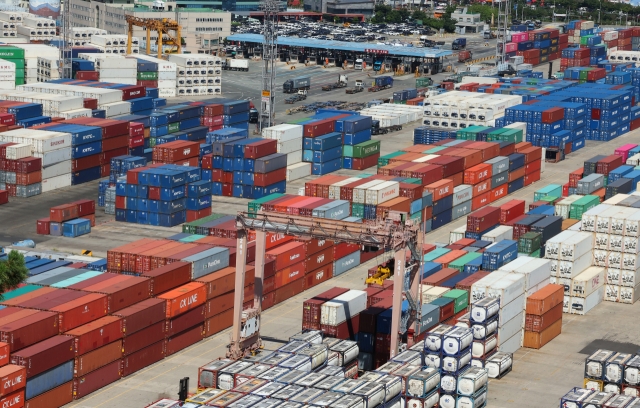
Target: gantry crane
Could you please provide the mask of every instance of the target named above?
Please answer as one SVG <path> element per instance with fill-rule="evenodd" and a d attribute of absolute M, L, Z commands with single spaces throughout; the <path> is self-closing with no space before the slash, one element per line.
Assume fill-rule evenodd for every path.
<path fill-rule="evenodd" d="M 398 354 L 399 336 L 405 333 L 419 317 L 417 302 L 421 255 L 418 246 L 421 235 L 419 226 L 409 219 L 408 214 L 391 211 L 385 219 L 363 223 L 346 222 L 321 218 L 315 218 L 260 211 L 257 215 L 241 212 L 236 216 L 237 242 L 234 311 L 234 318 L 230 344 L 226 357 L 237 359 L 247 355 L 261 346 L 259 333 L 267 233 L 292 235 L 304 239 L 321 239 L 358 244 L 363 247 L 383 248 L 394 252 L 394 263 L 393 310 L 391 332 L 391 358 Z M 243 301 L 246 266 L 246 255 L 249 231 L 255 231 L 256 243 L 254 299 L 252 308 L 243 311 Z M 409 313 L 402 317 L 402 301 L 407 300 L 409 307 Z M 405 282 L 408 274 L 408 285 Z"/>
<path fill-rule="evenodd" d="M 126 20 L 128 24 L 127 54 L 131 54 L 131 50 L 133 31 L 133 26 L 141 27 L 146 29 L 146 48 L 148 55 L 150 52 L 151 42 L 150 40 L 152 31 L 157 32 L 158 37 L 157 41 L 158 51 L 158 58 L 161 59 L 163 52 L 163 44 L 172 46 L 168 53 L 181 53 L 181 26 L 174 20 L 164 18 L 158 19 L 141 18 L 130 15 L 126 15 Z M 162 38 L 166 35 L 167 39 Z"/>

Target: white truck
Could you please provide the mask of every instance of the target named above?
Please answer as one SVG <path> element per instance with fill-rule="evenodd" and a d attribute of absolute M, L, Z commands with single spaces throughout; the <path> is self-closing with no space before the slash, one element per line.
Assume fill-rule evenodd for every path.
<path fill-rule="evenodd" d="M 227 58 L 224 63 L 223 66 L 224 71 L 225 70 L 240 71 L 248 71 L 249 69 L 249 61 L 247 60 L 235 59 Z"/>

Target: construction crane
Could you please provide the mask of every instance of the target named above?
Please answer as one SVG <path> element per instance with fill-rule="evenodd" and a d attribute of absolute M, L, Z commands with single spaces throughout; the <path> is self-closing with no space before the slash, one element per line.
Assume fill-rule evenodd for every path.
<path fill-rule="evenodd" d="M 400 336 L 406 332 L 416 320 L 420 318 L 417 303 L 419 281 L 418 276 L 421 258 L 418 246 L 421 238 L 420 227 L 404 213 L 391 211 L 386 219 L 364 223 L 357 223 L 260 211 L 258 214 L 240 213 L 236 216 L 237 242 L 234 308 L 234 317 L 230 343 L 228 347 L 227 358 L 238 359 L 250 354 L 262 346 L 259 333 L 267 233 L 276 234 L 285 234 L 307 240 L 314 239 L 353 243 L 372 250 L 380 248 L 393 251 L 394 261 L 393 310 L 391 332 L 391 349 L 390 356 L 394 357 L 398 352 Z M 249 231 L 255 231 L 256 239 L 255 275 L 253 307 L 243 311 L 247 243 Z M 403 299 L 409 304 L 409 312 L 403 316 L 402 310 Z"/>
<path fill-rule="evenodd" d="M 181 26 L 174 20 L 164 18 L 160 19 L 141 18 L 130 15 L 126 15 L 126 20 L 128 24 L 127 54 L 131 54 L 133 31 L 133 26 L 146 28 L 146 48 L 148 55 L 150 50 L 151 44 L 150 40 L 152 31 L 157 32 L 157 41 L 158 53 L 157 57 L 161 60 L 163 52 L 163 43 L 172 47 L 167 53 L 181 53 Z M 162 38 L 166 35 L 166 39 Z"/>

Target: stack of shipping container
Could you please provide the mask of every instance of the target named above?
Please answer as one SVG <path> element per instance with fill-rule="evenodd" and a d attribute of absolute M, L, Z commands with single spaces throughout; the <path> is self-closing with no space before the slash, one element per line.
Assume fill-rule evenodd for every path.
<path fill-rule="evenodd" d="M 527 31 L 527 25 L 511 25 L 512 34 L 511 37 L 511 42 L 505 44 L 505 49 L 507 56 L 511 57 L 518 56 L 522 57 L 525 64 L 529 64 L 533 66 L 559 59 L 562 51 L 568 46 L 569 38 L 568 34 L 561 34 L 558 28 L 544 28 L 536 30 Z M 518 67 L 519 71 L 523 67 Z"/>
<path fill-rule="evenodd" d="M 91 232 L 91 227 L 95 227 L 95 201 L 91 200 L 81 200 L 73 203 L 56 206 L 50 209 L 49 217 L 36 220 L 37 225 L 36 229 L 37 233 L 43 235 L 62 236 L 74 238 Z"/>

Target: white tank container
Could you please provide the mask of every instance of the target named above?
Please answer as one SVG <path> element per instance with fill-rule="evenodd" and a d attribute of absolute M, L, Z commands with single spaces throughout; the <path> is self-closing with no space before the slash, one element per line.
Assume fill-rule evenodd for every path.
<path fill-rule="evenodd" d="M 472 358 L 482 358 L 496 349 L 498 341 L 496 334 L 483 340 L 474 340 L 472 344 Z"/>
<path fill-rule="evenodd" d="M 434 352 L 438 352 L 442 350 L 443 344 L 443 339 L 445 334 L 454 329 L 454 326 L 447 325 L 441 324 L 428 332 L 425 338 L 425 351 Z"/>
<path fill-rule="evenodd" d="M 333 386 L 332 391 L 341 392 L 346 394 L 351 392 L 357 388 L 367 383 L 368 382 L 360 380 L 352 379 L 346 379 L 346 380 L 340 383 L 334 387 Z"/>
<path fill-rule="evenodd" d="M 344 378 L 332 376 L 327 376 L 326 378 L 315 384 L 315 388 L 326 390 L 331 390 L 331 389 L 339 384 L 344 381 Z"/>
<path fill-rule="evenodd" d="M 446 355 L 456 355 L 469 347 L 473 341 L 473 334 L 471 329 L 462 328 L 462 327 L 455 326 L 443 335 L 442 349 Z"/>
<path fill-rule="evenodd" d="M 456 404 L 456 408 L 478 408 L 486 406 L 487 397 L 488 393 L 486 388 L 480 391 L 476 394 L 471 396 L 459 396 Z"/>
<path fill-rule="evenodd" d="M 512 353 L 498 352 L 485 361 L 485 367 L 487 370 L 489 378 L 497 378 L 504 374 L 512 365 L 513 361 L 513 357 Z"/>
<path fill-rule="evenodd" d="M 338 400 L 344 396 L 344 394 L 339 393 L 331 391 L 325 391 L 314 399 L 310 401 L 310 405 L 321 407 L 327 407 Z"/>
<path fill-rule="evenodd" d="M 374 383 L 367 383 L 350 392 L 352 393 L 350 394 L 362 396 L 364 400 L 365 408 L 373 408 L 385 402 L 385 389 L 383 385 Z"/>
<path fill-rule="evenodd" d="M 392 373 L 403 366 L 403 365 L 404 364 L 391 361 L 389 361 L 376 369 L 375 372 L 386 374 L 390 374 Z"/>
<path fill-rule="evenodd" d="M 488 371 L 483 368 L 471 368 L 464 373 L 458 380 L 457 391 L 459 395 L 468 396 L 473 395 L 484 387 L 488 382 Z"/>
<path fill-rule="evenodd" d="M 490 335 L 495 332 L 498 328 L 498 319 L 492 319 L 481 323 L 476 323 L 471 326 L 471 329 L 473 333 L 474 339 L 482 340 Z"/>
<path fill-rule="evenodd" d="M 311 358 L 311 364 L 312 370 L 319 367 L 327 361 L 328 353 L 328 349 L 325 345 L 317 344 L 302 350 L 296 353 L 299 355 L 307 356 Z"/>
<path fill-rule="evenodd" d="M 365 400 L 362 396 L 352 395 L 346 395 L 329 406 L 332 408 L 366 408 Z"/>
<path fill-rule="evenodd" d="M 343 366 L 356 359 L 359 353 L 359 348 L 357 342 L 348 340 L 343 340 L 337 344 L 330 347 L 330 350 L 338 353 L 338 365 Z"/>
<path fill-rule="evenodd" d="M 482 323 L 490 319 L 494 316 L 498 314 L 500 310 L 500 300 L 492 298 L 485 298 L 480 301 L 473 304 L 471 310 L 471 321 L 478 323 Z"/>
<path fill-rule="evenodd" d="M 420 365 L 421 357 L 421 353 L 417 351 L 413 350 L 405 350 L 397 355 L 390 360 L 392 361 L 404 364 L 405 365 Z"/>
<path fill-rule="evenodd" d="M 471 351 L 467 350 L 466 352 L 462 352 L 459 356 L 444 356 L 442 360 L 442 367 L 443 371 L 447 372 L 454 373 L 464 367 L 470 362 L 471 358 Z"/>
<path fill-rule="evenodd" d="M 253 365 L 252 363 L 243 361 L 238 361 L 221 369 L 218 375 L 217 389 L 230 390 L 236 386 L 235 379 L 235 374 L 239 373 L 244 370 Z"/>
<path fill-rule="evenodd" d="M 385 402 L 389 402 L 390 401 L 401 394 L 402 390 L 402 381 L 399 377 L 391 375 L 384 375 L 375 382 L 382 384 L 385 388 L 386 393 Z"/>
<path fill-rule="evenodd" d="M 440 383 L 441 376 L 439 370 L 432 368 L 426 368 L 421 371 L 415 373 L 410 376 L 406 382 L 406 394 L 413 397 L 424 398 L 437 388 Z"/>

